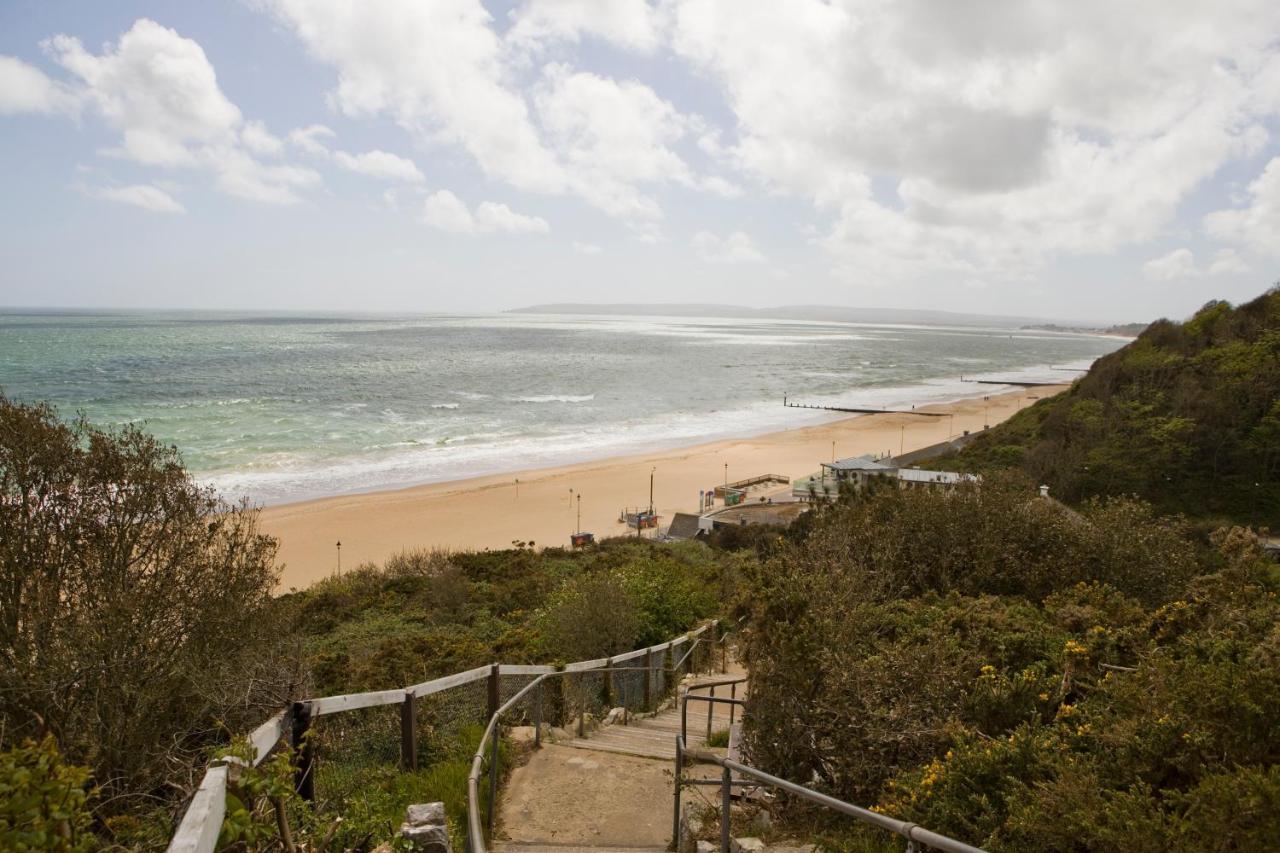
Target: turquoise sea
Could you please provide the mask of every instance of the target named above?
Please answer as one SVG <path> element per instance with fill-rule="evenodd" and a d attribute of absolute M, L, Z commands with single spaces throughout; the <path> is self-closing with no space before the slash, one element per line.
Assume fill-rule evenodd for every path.
<path fill-rule="evenodd" d="M 783 408 L 783 394 L 804 402 L 877 406 L 907 405 L 998 392 L 1000 387 L 962 383 L 961 375 L 1062 380 L 1073 375 L 1057 368 L 1082 366 L 1125 343 L 1123 339 L 993 328 L 894 326 L 796 321 L 504 314 L 473 316 L 207 313 L 8 312 L 0 312 L 0 390 L 13 399 L 52 401 L 67 415 L 81 410 L 99 424 L 139 423 L 180 449 L 189 468 L 229 496 L 271 503 L 513 470 L 812 424 L 829 416 Z"/>

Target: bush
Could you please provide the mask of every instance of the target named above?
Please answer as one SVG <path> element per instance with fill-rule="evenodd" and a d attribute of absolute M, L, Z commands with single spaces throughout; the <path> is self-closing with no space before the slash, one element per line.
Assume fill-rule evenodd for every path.
<path fill-rule="evenodd" d="M 748 599 L 755 619 L 747 634 L 752 680 L 746 742 L 753 761 L 781 777 L 809 781 L 836 796 L 993 850 L 1258 849 L 1275 829 L 1280 735 L 1280 569 L 1262 555 L 1254 535 L 1238 528 L 1213 535 L 1216 551 L 1199 577 L 1183 529 L 1132 500 L 1091 505 L 1078 515 L 1061 509 L 1042 526 L 1027 524 L 1027 496 L 1019 503 L 998 484 L 995 493 L 907 496 L 886 492 L 822 514 L 809 540 L 772 559 L 751 576 Z M 964 576 L 961 556 L 918 543 L 941 543 L 963 554 L 973 572 Z M 965 529 L 986 543 L 965 544 Z"/>
<path fill-rule="evenodd" d="M 91 818 L 88 803 L 93 793 L 87 789 L 89 773 L 86 768 L 65 764 L 52 735 L 37 743 L 29 740 L 0 753 L 0 849 L 22 853 L 26 851 L 54 851 L 58 853 L 81 853 L 95 848 L 96 840 L 90 830 Z"/>
<path fill-rule="evenodd" d="M 107 432 L 79 420 L 64 424 L 50 407 L 21 405 L 0 396 L 0 740 L 8 746 L 44 727 L 53 733 L 71 761 L 89 766 L 111 810 L 123 810 L 135 795 L 150 798 L 167 783 L 186 785 L 220 719 L 235 727 L 254 725 L 287 699 L 295 678 L 282 646 L 271 597 L 277 578 L 274 540 L 257 533 L 257 512 L 224 503 L 191 480 L 175 451 L 133 427 Z"/>

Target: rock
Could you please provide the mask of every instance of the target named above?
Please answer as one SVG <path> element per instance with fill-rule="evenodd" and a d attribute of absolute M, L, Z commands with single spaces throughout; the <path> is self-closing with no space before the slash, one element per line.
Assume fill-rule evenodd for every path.
<path fill-rule="evenodd" d="M 408 842 L 409 848 L 417 853 L 451 853 L 451 843 L 447 827 L 444 805 L 441 801 L 431 803 L 413 804 L 407 807 L 406 821 L 400 828 L 399 835 Z"/>
<path fill-rule="evenodd" d="M 733 853 L 762 853 L 767 848 L 761 839 L 752 837 L 736 838 L 731 839 L 730 847 Z"/>
<path fill-rule="evenodd" d="M 412 804 L 408 806 L 405 823 L 410 826 L 433 825 L 444 825 L 446 820 L 443 802 L 431 802 L 433 803 Z"/>
<path fill-rule="evenodd" d="M 703 829 L 703 821 L 689 809 L 685 809 L 681 815 L 680 838 L 679 850 L 683 853 L 700 853 L 700 844 L 697 840 L 697 836 L 701 834 Z"/>
<path fill-rule="evenodd" d="M 696 853 L 716 853 L 717 849 L 717 845 L 708 841 L 698 841 L 696 845 Z"/>
<path fill-rule="evenodd" d="M 773 826 L 773 819 L 771 814 L 767 811 L 761 809 L 752 816 L 750 823 L 751 827 L 756 831 L 762 834 L 766 834 Z"/>
<path fill-rule="evenodd" d="M 399 835 L 407 841 L 410 849 L 418 853 L 452 853 L 449 835 L 446 827 L 442 825 L 424 825 L 414 826 L 406 823 L 401 826 Z"/>
<path fill-rule="evenodd" d="M 613 725 L 621 722 L 625 719 L 626 713 L 625 708 L 619 707 L 615 707 L 610 710 L 603 721 L 602 725 Z"/>
<path fill-rule="evenodd" d="M 513 744 L 522 745 L 531 744 L 534 740 L 534 727 L 530 726 L 513 726 L 507 730 L 507 735 Z"/>

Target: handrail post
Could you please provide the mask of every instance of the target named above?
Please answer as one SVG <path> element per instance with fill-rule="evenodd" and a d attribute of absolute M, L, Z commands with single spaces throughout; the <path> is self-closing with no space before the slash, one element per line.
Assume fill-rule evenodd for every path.
<path fill-rule="evenodd" d="M 295 776 L 295 788 L 299 796 L 305 801 L 310 802 L 314 801 L 315 752 L 314 739 L 309 736 L 312 722 L 311 703 L 306 701 L 294 701 L 291 712 L 292 720 L 290 739 L 294 754 Z"/>
<path fill-rule="evenodd" d="M 544 682 L 542 679 L 546 676 L 540 676 L 538 685 L 535 690 L 536 694 L 535 704 L 534 725 L 535 731 L 534 744 L 535 748 L 540 748 L 541 742 L 541 730 L 543 714 L 543 698 Z"/>
<path fill-rule="evenodd" d="M 730 703 L 730 717 L 729 724 L 731 728 L 734 724 L 736 707 L 736 703 Z M 737 682 L 734 682 L 731 686 L 731 699 L 736 699 L 736 692 Z"/>
<path fill-rule="evenodd" d="M 495 805 L 496 801 L 499 771 L 499 758 L 500 724 L 499 720 L 494 721 L 489 772 L 490 776 L 490 793 L 487 806 L 487 832 L 492 836 Z"/>
<path fill-rule="evenodd" d="M 603 672 L 602 700 L 606 710 L 611 710 L 613 703 L 613 682 L 612 675 L 613 659 L 611 657 L 606 659 L 606 663 Z"/>
<path fill-rule="evenodd" d="M 715 664 L 714 660 L 715 656 L 716 646 L 718 642 L 719 629 L 719 625 L 718 621 L 713 621 L 710 626 L 710 648 L 708 649 L 707 666 L 706 672 L 710 674 L 714 672 Z"/>
<path fill-rule="evenodd" d="M 681 818 L 681 788 L 683 764 L 683 736 L 676 737 L 675 760 L 674 793 L 673 824 L 671 850 L 678 851 L 680 844 Z"/>
<path fill-rule="evenodd" d="M 677 700 L 680 704 L 681 712 L 681 738 L 687 741 L 687 719 L 688 697 L 687 689 L 681 692 L 679 687 L 677 687 Z"/>
<path fill-rule="evenodd" d="M 713 714 L 715 702 L 707 702 L 707 732 L 706 737 L 709 742 L 712 732 Z M 713 684 L 710 689 L 710 698 L 714 699 L 716 688 Z"/>
<path fill-rule="evenodd" d="M 416 732 L 416 711 L 414 694 L 410 691 L 406 691 L 404 700 L 401 706 L 401 755 L 403 769 L 411 772 L 417 770 Z"/>
<path fill-rule="evenodd" d="M 581 673 L 577 674 L 578 684 L 578 712 L 577 735 L 580 738 L 584 737 L 585 733 L 586 698 L 585 694 L 584 679 Z"/>
<path fill-rule="evenodd" d="M 730 768 L 724 767 L 722 775 L 722 803 L 720 848 L 722 853 L 730 853 L 730 843 L 731 773 Z"/>

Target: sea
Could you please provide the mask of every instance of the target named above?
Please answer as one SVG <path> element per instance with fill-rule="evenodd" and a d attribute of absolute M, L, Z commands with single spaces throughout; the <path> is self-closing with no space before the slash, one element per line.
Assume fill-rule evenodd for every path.
<path fill-rule="evenodd" d="M 179 449 L 190 472 L 231 499 L 247 498 L 262 505 L 527 469 L 807 426 L 837 417 L 832 413 L 784 407 L 783 400 L 816 405 L 897 408 L 1009 391 L 969 379 L 1063 381 L 1125 342 L 1124 338 L 1018 329 L 672 317 L 520 314 L 448 315 L 60 312 L 0 311 L 0 391 L 13 400 L 53 402 L 65 417 L 81 412 L 99 426 L 137 424 Z"/>

